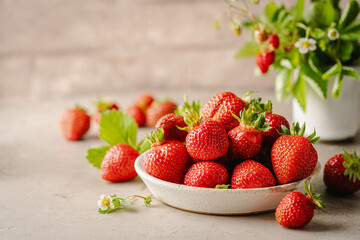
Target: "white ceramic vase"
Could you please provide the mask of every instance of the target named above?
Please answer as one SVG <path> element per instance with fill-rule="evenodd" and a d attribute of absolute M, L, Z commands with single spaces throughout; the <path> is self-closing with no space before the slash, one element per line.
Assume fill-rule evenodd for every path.
<path fill-rule="evenodd" d="M 342 88 L 341 95 L 338 99 L 333 99 L 331 92 L 334 79 L 332 79 L 329 85 L 328 96 L 327 100 L 322 100 L 314 91 L 313 89 L 308 86 L 306 88 L 306 112 L 303 111 L 296 99 L 293 99 L 292 105 L 293 107 L 292 116 L 294 122 L 298 122 L 301 124 L 306 123 L 306 134 L 309 135 L 316 129 L 317 136 L 320 136 L 320 140 L 331 141 L 338 141 L 353 138 L 357 134 L 359 126 L 358 111 L 359 111 L 358 96 L 360 93 L 360 82 L 348 77 L 344 77 Z M 360 66 L 355 69 L 359 72 Z"/>

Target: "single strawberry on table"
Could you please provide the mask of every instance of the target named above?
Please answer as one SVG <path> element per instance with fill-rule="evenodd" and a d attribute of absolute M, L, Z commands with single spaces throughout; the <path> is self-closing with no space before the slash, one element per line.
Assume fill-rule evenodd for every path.
<path fill-rule="evenodd" d="M 146 151 L 150 148 L 150 144 L 144 140 L 137 144 L 137 132 L 138 126 L 132 117 L 120 111 L 114 110 L 106 111 L 101 115 L 99 137 L 109 145 L 97 146 L 93 146 L 87 150 L 87 155 L 86 157 L 93 166 L 100 169 L 101 175 L 104 180 L 112 182 L 125 181 L 131 180 L 137 175 L 134 166 L 135 159 L 142 153 Z"/>
<path fill-rule="evenodd" d="M 101 175 L 104 180 L 112 182 L 125 181 L 131 180 L 137 176 L 137 174 L 134 168 L 134 163 L 139 154 L 136 150 L 127 144 L 119 143 L 120 144 L 113 145 L 106 153 L 101 163 Z"/>
<path fill-rule="evenodd" d="M 360 190 L 360 157 L 355 151 L 351 154 L 344 150 L 344 153 L 335 155 L 328 160 L 324 167 L 324 174 L 323 179 L 326 186 L 329 191 L 338 194 L 349 194 L 354 193 Z"/>
<path fill-rule="evenodd" d="M 144 113 L 145 113 L 150 106 L 154 100 L 154 99 L 152 95 L 147 93 L 143 93 L 143 94 L 138 95 L 135 100 L 135 105 L 142 109 Z"/>
<path fill-rule="evenodd" d="M 200 117 L 196 111 L 189 111 L 185 119 L 186 124 L 189 126 L 185 128 L 188 132 L 186 139 L 186 148 L 190 156 L 195 159 L 200 161 L 209 160 L 213 160 L 219 158 L 223 156 L 227 153 L 229 145 L 228 137 L 225 129 L 221 123 L 217 121 L 211 120 L 204 120 Z"/>
<path fill-rule="evenodd" d="M 130 105 L 125 109 L 125 113 L 126 113 L 132 117 L 135 121 L 139 127 L 140 127 L 144 126 L 146 121 L 146 117 L 144 113 L 141 109 L 141 108 L 135 105 Z"/>
<path fill-rule="evenodd" d="M 78 106 L 77 107 L 70 109 L 69 109 L 62 113 L 59 123 L 61 132 L 65 139 L 73 141 L 79 140 L 89 129 L 90 127 L 90 118 L 89 116 L 84 109 Z"/>
<path fill-rule="evenodd" d="M 101 114 L 107 110 L 113 110 L 111 109 L 119 110 L 119 106 L 115 103 L 115 101 L 110 98 L 99 98 L 94 104 L 96 108 L 95 112 L 93 115 L 94 120 L 97 124 L 98 123 L 100 122 Z"/>
<path fill-rule="evenodd" d="M 239 161 L 253 158 L 260 152 L 262 144 L 262 131 L 267 131 L 269 128 L 268 124 L 265 123 L 265 113 L 258 114 L 260 113 L 254 112 L 250 107 L 246 110 L 242 111 L 239 118 L 234 113 L 233 117 L 238 121 L 238 127 L 233 128 L 232 130 L 228 132 L 229 140 L 230 147 L 229 148 L 228 154 L 232 161 Z"/>
<path fill-rule="evenodd" d="M 155 126 L 157 122 L 158 122 L 160 118 L 167 114 L 172 113 L 176 110 L 177 106 L 175 103 L 169 100 L 164 100 L 166 101 L 154 101 L 147 110 L 146 117 L 146 123 L 150 126 L 156 127 Z"/>
<path fill-rule="evenodd" d="M 280 203 L 276 209 L 275 216 L 276 219 L 279 224 L 285 227 L 292 228 L 300 228 L 306 226 L 312 219 L 314 215 L 314 209 L 317 208 L 321 210 L 326 207 L 320 199 L 320 194 L 316 193 L 317 194 L 312 194 L 311 183 L 308 187 L 305 182 L 304 184 L 307 195 L 305 195 L 299 192 L 292 192 L 288 194 L 282 199 Z"/>
<path fill-rule="evenodd" d="M 185 145 L 179 141 L 168 141 L 164 139 L 164 133 L 163 129 L 162 129 L 151 132 L 152 133 L 146 136 L 151 143 L 151 149 L 145 154 L 143 162 L 144 166 L 146 172 L 152 176 L 163 180 L 175 183 L 182 184 L 183 182 L 189 158 Z"/>
<path fill-rule="evenodd" d="M 270 170 L 263 165 L 253 160 L 246 160 L 236 166 L 232 174 L 231 181 L 231 188 L 234 189 L 259 188 L 270 187 L 277 185 L 274 177 Z"/>
<path fill-rule="evenodd" d="M 228 173 L 226 169 L 222 164 L 212 161 L 203 161 L 195 163 L 186 173 L 184 180 L 184 184 L 188 186 L 199 187 L 210 188 L 214 188 L 218 185 L 223 185 L 227 183 L 228 179 Z"/>
<path fill-rule="evenodd" d="M 234 127 L 238 126 L 237 120 L 233 118 L 232 113 L 238 116 L 240 112 L 244 109 L 246 104 L 241 98 L 237 97 L 234 93 L 230 92 L 222 92 L 215 95 L 202 107 L 201 111 L 201 115 L 202 119 L 207 120 L 214 120 L 219 122 L 223 125 L 227 132 L 234 128 Z"/>
<path fill-rule="evenodd" d="M 310 136 L 306 137 L 303 136 L 305 131 L 305 123 L 300 129 L 299 123 L 294 123 L 290 130 L 283 126 L 283 135 L 276 140 L 271 150 L 271 159 L 275 175 L 276 178 L 279 184 L 284 184 L 305 178 L 311 175 L 317 163 L 318 157 L 317 152 L 313 145 L 316 143 L 319 137 L 315 138 L 316 132 L 314 131 Z"/>

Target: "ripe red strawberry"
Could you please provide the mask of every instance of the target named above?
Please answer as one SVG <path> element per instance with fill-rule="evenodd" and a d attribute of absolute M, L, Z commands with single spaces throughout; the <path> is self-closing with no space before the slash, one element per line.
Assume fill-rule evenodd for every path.
<path fill-rule="evenodd" d="M 268 71 L 268 66 L 264 63 L 262 54 L 258 54 L 257 56 L 256 54 L 256 63 L 263 75 L 264 74 Z"/>
<path fill-rule="evenodd" d="M 144 126 L 146 121 L 146 117 L 144 113 L 141 109 L 140 107 L 134 105 L 130 105 L 132 106 L 128 106 L 125 110 L 125 114 L 126 113 L 132 117 L 136 122 L 139 127 Z"/>
<path fill-rule="evenodd" d="M 236 166 L 233 172 L 231 180 L 231 188 L 234 189 L 257 188 L 269 187 L 277 185 L 275 179 L 270 170 L 261 164 L 253 160 L 246 160 Z"/>
<path fill-rule="evenodd" d="M 177 107 L 177 105 L 171 101 L 169 100 L 167 100 L 162 102 L 158 101 L 153 102 L 147 110 L 146 119 L 147 124 L 154 127 L 161 117 L 167 114 L 172 113 L 174 112 Z"/>
<path fill-rule="evenodd" d="M 174 113 L 170 113 L 160 118 L 155 127 L 158 131 L 161 128 L 165 129 L 164 130 L 164 136 L 165 140 L 175 140 L 183 142 L 185 141 L 187 135 L 187 131 L 183 130 L 181 130 L 177 127 L 185 128 L 187 125 L 185 122 L 183 117 L 175 114 Z"/>
<path fill-rule="evenodd" d="M 63 136 L 68 140 L 75 141 L 79 139 L 89 130 L 90 126 L 90 118 L 87 114 L 85 110 L 79 107 L 67 110 L 61 115 L 59 125 L 60 123 L 60 129 L 62 133 Z"/>
<path fill-rule="evenodd" d="M 315 132 L 306 138 L 303 135 L 305 131 L 305 124 L 300 128 L 298 122 L 292 126 L 291 131 L 283 126 L 284 135 L 277 139 L 273 146 L 271 150 L 271 159 L 273 166 L 274 172 L 279 184 L 284 184 L 288 183 L 308 177 L 313 171 L 317 163 L 318 157 L 317 153 L 313 145 L 320 137 L 314 138 L 317 132 Z"/>
<path fill-rule="evenodd" d="M 268 42 L 271 46 L 272 44 L 272 46 L 274 49 L 278 49 L 279 47 L 279 42 L 280 44 L 279 38 L 277 34 L 275 34 L 270 36 L 269 35 Z"/>
<path fill-rule="evenodd" d="M 107 110 L 113 110 L 111 109 L 119 110 L 119 108 L 118 106 L 112 99 L 108 98 L 100 98 L 95 102 L 96 110 L 93 116 L 95 122 L 98 123 L 100 122 L 101 114 Z"/>
<path fill-rule="evenodd" d="M 286 118 L 280 115 L 272 113 L 272 103 L 269 99 L 265 104 L 261 103 L 261 98 L 255 98 L 257 99 L 253 99 L 250 103 L 249 108 L 253 108 L 258 112 L 265 112 L 265 123 L 269 124 L 271 128 L 266 131 L 262 132 L 263 141 L 263 145 L 268 146 L 272 146 L 276 140 L 280 137 L 280 133 L 283 132 L 282 127 L 282 125 L 289 129 L 290 127 L 289 123 L 286 119 Z"/>
<path fill-rule="evenodd" d="M 241 111 L 245 108 L 245 102 L 234 94 L 230 92 L 222 92 L 213 96 L 203 107 L 201 111 L 201 117 L 206 120 L 207 119 L 215 120 L 221 123 L 225 128 L 227 132 L 234 128 L 239 125 L 236 119 L 232 117 L 232 113 L 238 116 Z"/>
<path fill-rule="evenodd" d="M 145 93 L 136 97 L 135 101 L 135 105 L 139 107 L 145 112 L 150 106 L 154 100 L 154 98 L 149 94 Z"/>
<path fill-rule="evenodd" d="M 276 209 L 275 215 L 277 222 L 281 225 L 285 227 L 292 228 L 300 228 L 305 226 L 312 220 L 314 213 L 314 209 L 318 208 L 322 210 L 325 206 L 323 202 L 320 199 L 320 194 L 312 194 L 311 186 L 310 183 L 308 188 L 304 183 L 307 194 L 307 196 L 299 192 L 292 192 L 288 194 L 282 199 L 280 203 Z"/>
<path fill-rule="evenodd" d="M 275 59 L 275 53 L 274 51 L 268 52 L 269 51 L 264 51 L 262 52 L 263 64 L 268 67 L 274 63 Z"/>
<path fill-rule="evenodd" d="M 186 116 L 185 122 L 189 125 L 189 129 L 190 129 L 186 138 L 186 147 L 189 154 L 192 158 L 199 160 L 212 160 L 224 156 L 227 152 L 229 146 L 229 142 L 227 134 L 225 129 L 221 123 L 217 121 L 211 120 L 206 120 L 202 121 L 198 116 L 198 114 L 194 111 L 192 116 Z"/>
<path fill-rule="evenodd" d="M 134 167 L 134 163 L 139 154 L 137 151 L 127 144 L 119 143 L 120 144 L 113 145 L 106 153 L 101 163 L 101 175 L 104 180 L 112 182 L 125 181 L 131 180 L 137 176 L 137 174 Z"/>
<path fill-rule="evenodd" d="M 241 119 L 234 115 L 234 116 L 240 124 L 239 126 L 235 128 L 228 132 L 229 140 L 230 145 L 228 153 L 232 161 L 236 161 L 248 159 L 252 159 L 260 152 L 262 144 L 262 135 L 261 131 L 266 131 L 269 127 L 265 122 L 265 113 L 259 114 L 255 112 L 250 108 L 249 108 L 241 113 Z"/>
<path fill-rule="evenodd" d="M 219 163 L 211 161 L 200 161 L 202 162 L 195 163 L 187 172 L 184 179 L 184 184 L 188 186 L 199 187 L 210 188 L 214 188 L 218 185 L 222 185 L 227 183 L 228 177 L 228 173 L 225 167 Z"/>
<path fill-rule="evenodd" d="M 344 150 L 344 154 L 340 154 L 336 155 L 329 159 L 325 165 L 324 170 L 324 175 L 323 179 L 326 186 L 329 191 L 338 194 L 350 194 L 356 192 L 360 190 L 360 158 L 354 150 L 352 154 L 350 154 Z"/>
<path fill-rule="evenodd" d="M 163 139 L 164 134 L 164 130 L 157 130 L 156 132 L 152 132 L 150 137 L 149 134 L 147 137 L 152 144 L 150 150 L 146 154 L 143 161 L 145 170 L 147 173 L 157 178 L 170 182 L 182 184 L 183 182 L 189 157 L 185 146 L 182 142 L 178 141 L 167 141 Z"/>

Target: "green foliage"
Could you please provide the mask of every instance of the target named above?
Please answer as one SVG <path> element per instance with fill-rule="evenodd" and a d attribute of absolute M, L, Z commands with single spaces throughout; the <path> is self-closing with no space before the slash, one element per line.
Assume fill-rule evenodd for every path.
<path fill-rule="evenodd" d="M 310 182 L 308 187 L 305 181 L 304 186 L 305 190 L 309 199 L 311 200 L 315 207 L 319 209 L 324 212 L 324 208 L 326 208 L 326 206 L 322 200 L 320 198 L 320 194 L 318 193 L 313 194 L 312 192 L 312 188 Z"/>
<path fill-rule="evenodd" d="M 343 157 L 345 161 L 343 162 L 343 166 L 347 169 L 343 172 L 345 176 L 349 176 L 349 179 L 355 182 L 358 180 L 360 181 L 360 157 L 353 149 L 353 153 L 351 155 L 346 151 L 344 149 L 344 154 L 342 154 Z"/>
<path fill-rule="evenodd" d="M 244 57 L 252 57 L 257 55 L 260 51 L 259 45 L 256 43 L 252 42 L 248 42 L 237 52 L 234 58 L 237 59 Z"/>
<path fill-rule="evenodd" d="M 111 146 L 93 146 L 87 150 L 87 154 L 86 157 L 91 164 L 93 164 L 94 167 L 99 168 L 101 167 L 101 163 L 106 153 L 110 147 Z"/>
<path fill-rule="evenodd" d="M 295 97 L 304 111 L 306 108 L 305 98 L 307 89 L 312 88 L 321 99 L 327 99 L 328 89 L 332 89 L 332 97 L 336 98 L 340 96 L 344 76 L 359 79 L 359 74 L 351 66 L 360 62 L 360 22 L 359 15 L 360 9 L 358 0 L 350 0 L 342 11 L 339 5 L 339 0 L 314 0 L 307 4 L 305 0 L 297 0 L 295 4 L 289 9 L 282 5 L 277 5 L 272 1 L 267 2 L 261 16 L 246 22 L 242 26 L 248 29 L 249 40 L 236 54 L 234 58 L 253 57 L 264 51 L 275 51 L 276 58 L 269 71 L 277 70 L 277 76 L 275 80 L 275 92 L 278 100 L 288 100 L 291 96 Z M 280 40 L 280 47 L 276 50 L 271 48 L 266 40 L 261 37 L 254 31 L 259 31 L 268 35 L 277 34 Z M 294 44 L 301 39 L 308 39 L 312 38 L 315 43 L 316 49 L 312 49 L 303 54 L 298 50 L 304 46 Z M 335 82 L 334 86 L 329 86 L 330 78 L 333 78 Z"/>
<path fill-rule="evenodd" d="M 229 185 L 217 185 L 216 184 L 215 189 L 227 189 L 231 186 Z"/>
<path fill-rule="evenodd" d="M 292 124 L 290 129 L 289 129 L 284 125 L 281 126 L 282 130 L 282 133 L 279 134 L 283 135 L 295 135 L 304 136 L 305 130 L 306 130 L 306 126 L 305 122 L 300 128 L 300 126 L 298 122 Z M 316 131 L 314 128 L 314 132 L 307 137 L 306 138 L 313 144 L 315 144 L 320 138 L 321 137 L 316 137 Z"/>
<path fill-rule="evenodd" d="M 267 131 L 271 128 L 268 123 L 265 123 L 265 112 L 260 112 L 256 111 L 255 106 L 252 106 L 247 109 L 240 112 L 240 118 L 232 112 L 232 116 L 239 121 L 240 125 L 241 125 L 245 127 L 251 127 L 255 129 L 256 130 L 263 131 Z"/>
<path fill-rule="evenodd" d="M 101 114 L 100 127 L 100 138 L 109 144 L 114 145 L 120 143 L 126 143 L 135 148 L 136 143 L 137 131 L 138 126 L 132 117 L 127 114 L 121 112 L 116 110 L 108 110 Z"/>

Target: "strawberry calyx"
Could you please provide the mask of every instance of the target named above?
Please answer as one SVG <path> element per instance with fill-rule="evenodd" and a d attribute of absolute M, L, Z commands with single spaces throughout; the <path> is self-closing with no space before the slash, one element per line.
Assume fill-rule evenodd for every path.
<path fill-rule="evenodd" d="M 177 126 L 178 129 L 185 131 L 189 131 L 194 127 L 198 125 L 202 122 L 202 118 L 200 117 L 198 112 L 194 109 L 190 108 L 192 109 L 189 109 L 185 110 L 184 121 L 188 126 L 186 127 L 181 127 Z"/>
<path fill-rule="evenodd" d="M 259 131 L 267 131 L 271 128 L 268 123 L 265 122 L 265 113 L 259 113 L 250 108 L 246 109 L 248 110 L 243 110 L 240 114 L 240 118 L 232 112 L 232 116 L 239 121 L 240 125 L 241 126 L 249 129 L 250 128 Z"/>
<path fill-rule="evenodd" d="M 259 98 L 256 98 L 252 99 L 251 96 L 254 92 L 255 94 L 255 91 L 249 91 L 245 93 L 241 98 L 244 103 L 245 103 L 245 107 L 248 108 L 253 101 L 257 101 L 255 100 Z M 261 97 L 260 100 L 261 102 Z"/>
<path fill-rule="evenodd" d="M 345 176 L 349 175 L 349 179 L 353 181 L 354 183 L 356 180 L 360 180 L 360 157 L 353 149 L 353 153 L 351 154 L 344 150 L 344 154 L 342 154 L 343 157 L 345 161 L 341 164 L 347 169 L 343 172 Z"/>
<path fill-rule="evenodd" d="M 305 137 L 304 135 L 306 127 L 306 123 L 305 123 L 300 127 L 299 123 L 297 123 L 299 122 L 293 123 L 290 129 L 283 125 L 281 127 L 283 132 L 279 134 L 282 135 L 297 135 Z M 320 138 L 321 137 L 316 137 L 316 131 L 314 128 L 314 132 L 308 136 L 306 138 L 313 144 L 315 144 Z"/>
<path fill-rule="evenodd" d="M 165 141 L 164 134 L 164 130 L 161 126 L 161 128 L 157 130 L 151 131 L 151 133 L 146 135 L 146 139 L 150 142 L 151 146 L 154 146 L 163 144 Z"/>
<path fill-rule="evenodd" d="M 184 105 L 178 107 L 174 112 L 177 116 L 178 115 L 185 117 L 186 115 L 186 111 L 194 111 L 198 113 L 200 113 L 199 112 L 201 105 L 199 99 L 198 101 L 194 101 L 190 104 L 191 103 L 188 103 L 187 97 L 188 96 L 184 95 Z"/>
<path fill-rule="evenodd" d="M 266 103 L 261 103 L 262 98 L 256 98 L 252 99 L 249 105 L 249 108 L 252 108 L 254 112 L 255 111 L 260 113 L 264 112 L 266 116 L 267 115 L 272 113 L 272 102 L 269 100 L 268 99 Z"/>
<path fill-rule="evenodd" d="M 314 208 L 317 208 L 324 212 L 327 212 L 323 209 L 327 207 L 326 206 L 322 200 L 320 198 L 320 193 L 314 193 L 313 195 L 312 190 L 311 184 L 310 182 L 308 186 L 305 181 L 304 186 L 305 190 L 307 194 L 308 199 L 313 203 Z"/>

